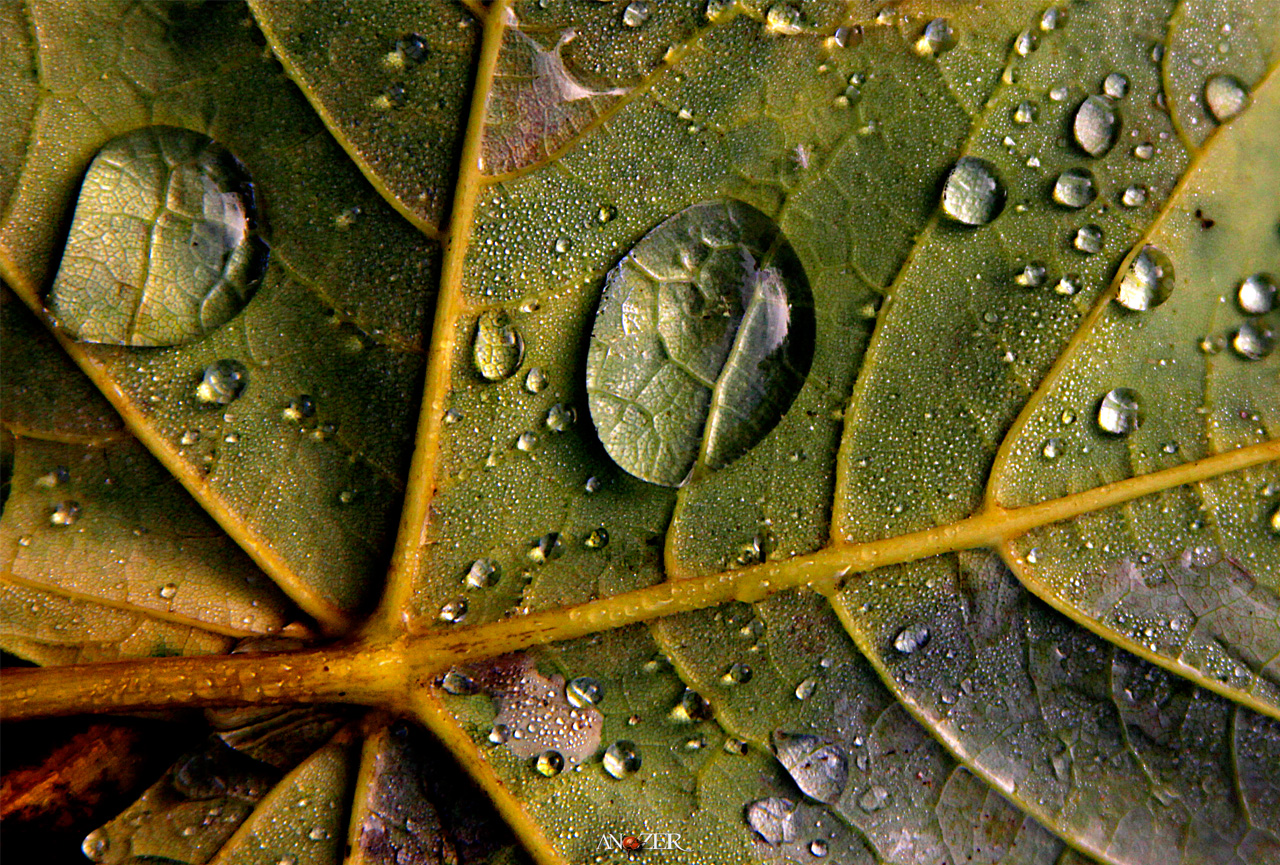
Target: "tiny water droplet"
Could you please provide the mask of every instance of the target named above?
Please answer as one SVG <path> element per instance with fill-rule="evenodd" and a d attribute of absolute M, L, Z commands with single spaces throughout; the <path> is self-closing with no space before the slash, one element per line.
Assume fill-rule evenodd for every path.
<path fill-rule="evenodd" d="M 1053 460 L 1060 456 L 1063 450 L 1063 445 L 1061 440 L 1057 438 L 1049 438 L 1044 443 L 1042 449 L 1042 456 L 1048 460 Z"/>
<path fill-rule="evenodd" d="M 641 766 L 642 761 L 638 748 L 635 743 L 628 740 L 618 740 L 607 747 L 602 760 L 603 767 L 610 776 L 616 779 L 621 779 L 635 773 Z"/>
<path fill-rule="evenodd" d="M 468 676 L 455 669 L 451 669 L 444 675 L 441 686 L 445 692 L 457 696 L 464 696 L 476 693 L 477 687 L 475 681 Z"/>
<path fill-rule="evenodd" d="M 460 621 L 465 617 L 468 610 L 468 604 L 465 598 L 458 598 L 444 604 L 441 608 L 439 615 L 440 620 L 447 623 L 456 623 Z"/>
<path fill-rule="evenodd" d="M 177 585 L 173 583 L 167 583 L 159 589 L 159 596 L 166 600 L 174 598 L 176 596 L 178 589 Z"/>
<path fill-rule="evenodd" d="M 473 358 L 475 366 L 484 378 L 490 381 L 499 381 L 507 378 L 514 373 L 522 361 L 524 349 L 523 338 L 504 310 L 490 310 L 481 314 L 477 322 L 473 344 Z"/>
<path fill-rule="evenodd" d="M 922 624 L 913 624 L 903 629 L 895 636 L 893 644 L 895 649 L 904 654 L 909 654 L 913 653 L 927 644 L 930 638 L 929 628 Z"/>
<path fill-rule="evenodd" d="M 465 585 L 470 589 L 481 589 L 491 587 L 499 581 L 501 575 L 499 566 L 493 559 L 482 558 L 474 561 L 470 566 L 464 579 Z"/>
<path fill-rule="evenodd" d="M 525 388 L 531 393 L 539 393 L 547 387 L 548 379 L 546 373 L 539 367 L 533 367 L 527 374 L 525 380 Z"/>
<path fill-rule="evenodd" d="M 287 420 L 298 422 L 313 417 L 316 412 L 315 402 L 309 395 L 303 394 L 292 400 L 282 412 L 282 416 Z"/>
<path fill-rule="evenodd" d="M 1248 104 L 1249 96 L 1247 88 L 1236 77 L 1226 74 L 1219 74 L 1210 77 L 1206 82 L 1204 94 L 1205 101 L 1214 119 L 1220 123 L 1227 121 L 1242 112 Z"/>
<path fill-rule="evenodd" d="M 765 842 L 774 845 L 794 841 L 797 833 L 796 804 L 790 800 L 779 797 L 770 797 L 751 802 L 746 806 L 745 817 L 748 824 Z"/>
<path fill-rule="evenodd" d="M 1080 209 L 1092 202 L 1096 195 L 1094 176 L 1088 169 L 1076 168 L 1071 168 L 1062 172 L 1056 179 L 1052 194 L 1054 201 L 1061 205 L 1074 209 Z"/>
<path fill-rule="evenodd" d="M 562 549 L 560 533 L 550 532 L 536 539 L 527 554 L 529 559 L 538 563 L 543 563 L 559 556 Z"/>
<path fill-rule="evenodd" d="M 1266 273 L 1255 273 L 1242 281 L 1237 292 L 1237 301 L 1242 311 L 1250 315 L 1263 315 L 1268 313 L 1273 309 L 1277 292 L 1277 287 L 1271 276 Z"/>
<path fill-rule="evenodd" d="M 735 685 L 744 684 L 750 681 L 753 675 L 751 668 L 747 665 L 740 662 L 737 662 L 730 665 L 722 676 L 721 681 L 727 685 Z"/>
<path fill-rule="evenodd" d="M 81 510 L 80 505 L 74 501 L 65 501 L 56 505 L 51 514 L 49 520 L 52 526 L 64 527 L 73 525 L 79 518 Z"/>
<path fill-rule="evenodd" d="M 829 849 L 829 845 L 825 840 L 819 839 L 814 839 L 809 845 L 809 853 L 816 858 L 822 858 L 828 855 Z"/>
<path fill-rule="evenodd" d="M 201 435 L 199 431 L 192 429 L 184 432 L 180 439 L 180 444 L 184 446 L 190 446 L 196 443 L 200 440 Z"/>
<path fill-rule="evenodd" d="M 1148 193 L 1146 187 L 1138 185 L 1131 185 L 1124 190 L 1121 199 L 1121 203 L 1125 206 L 1130 208 L 1140 206 L 1147 201 Z"/>
<path fill-rule="evenodd" d="M 889 792 L 883 787 L 876 785 L 872 785 L 868 790 L 859 797 L 858 804 L 861 809 L 869 813 L 873 813 L 885 807 L 889 800 Z"/>
<path fill-rule="evenodd" d="M 1246 360 L 1260 360 L 1266 358 L 1274 348 L 1275 338 L 1274 330 L 1260 321 L 1245 321 L 1237 330 L 1231 339 L 1231 346 L 1235 353 Z"/>
<path fill-rule="evenodd" d="M 569 251 L 572 245 L 572 239 L 567 236 L 559 236 L 554 243 L 554 251 L 558 254 L 564 254 Z"/>
<path fill-rule="evenodd" d="M 607 531 L 604 527 L 599 527 L 590 531 L 584 540 L 584 546 L 590 549 L 600 549 L 606 546 L 609 541 L 609 535 Z"/>
<path fill-rule="evenodd" d="M 1158 248 L 1147 244 L 1132 261 L 1120 284 L 1116 300 L 1121 305 L 1133 311 L 1144 311 L 1157 307 L 1168 299 L 1174 288 L 1174 270 L 1171 260 Z"/>
<path fill-rule="evenodd" d="M 563 770 L 565 762 L 563 757 L 557 750 L 545 750 L 534 760 L 534 768 L 537 773 L 545 777 L 552 777 L 557 775 Z"/>
<path fill-rule="evenodd" d="M 942 207 L 945 214 L 956 221 L 967 225 L 976 226 L 988 224 L 999 214 L 1005 204 L 1005 191 L 996 175 L 994 166 L 982 159 L 966 156 L 959 159 L 946 178 L 942 196 Z"/>
<path fill-rule="evenodd" d="M 1103 247 L 1103 233 L 1101 228 L 1095 224 L 1089 224 L 1078 229 L 1072 243 L 1076 250 L 1087 255 L 1097 254 Z"/>
<path fill-rule="evenodd" d="M 196 390 L 196 398 L 203 403 L 215 405 L 228 405 L 235 401 L 244 391 L 248 383 L 248 371 L 239 361 L 228 359 L 221 359 L 205 367 L 201 381 Z"/>
<path fill-rule="evenodd" d="M 617 215 L 617 207 L 611 204 L 601 205 L 596 214 L 597 221 L 601 224 L 606 224 L 612 221 Z"/>
<path fill-rule="evenodd" d="M 1127 435 L 1138 429 L 1143 419 L 1139 397 L 1136 391 L 1128 388 L 1116 388 L 1106 392 L 1099 403 L 1097 413 L 1097 424 L 1105 432 L 1119 436 Z"/>
<path fill-rule="evenodd" d="M 526 452 L 530 452 L 535 448 L 537 441 L 537 435 L 531 431 L 525 431 L 516 439 L 516 448 L 521 451 Z"/>
<path fill-rule="evenodd" d="M 1104 156 L 1112 148 L 1119 135 L 1121 123 L 1111 103 L 1105 96 L 1091 95 L 1084 100 L 1076 110 L 1072 127 L 1075 141 L 1083 151 L 1094 157 Z"/>
<path fill-rule="evenodd" d="M 604 696 L 604 687 L 596 678 L 581 676 L 570 680 L 565 687 L 565 695 L 568 702 L 574 707 L 583 708 L 599 704 Z"/>

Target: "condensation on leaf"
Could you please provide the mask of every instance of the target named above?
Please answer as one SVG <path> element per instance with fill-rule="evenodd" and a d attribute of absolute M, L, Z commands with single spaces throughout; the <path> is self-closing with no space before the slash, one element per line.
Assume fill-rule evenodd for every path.
<path fill-rule="evenodd" d="M 643 237 L 608 276 L 596 315 L 587 362 L 586 383 L 592 420 L 608 454 L 627 472 L 651 483 L 677 487 L 686 481 L 697 461 L 718 470 L 755 446 L 779 421 L 804 382 L 812 358 L 814 326 L 813 299 L 805 273 L 791 245 L 769 217 L 743 202 L 727 200 L 695 204 L 665 221 Z"/>
<path fill-rule="evenodd" d="M 542 676 L 528 655 L 507 655 L 488 665 L 471 670 L 473 681 L 493 698 L 497 712 L 494 721 L 494 728 L 503 727 L 508 731 L 504 743 L 515 756 L 526 759 L 536 758 L 549 751 L 556 752 L 568 766 L 575 766 L 595 753 L 600 744 L 604 717 L 589 701 L 577 706 L 566 697 L 564 678 L 558 675 Z"/>
<path fill-rule="evenodd" d="M 807 734 L 792 734 L 776 730 L 772 737 L 775 754 L 802 792 L 819 801 L 831 803 L 839 799 L 844 791 L 849 777 L 848 755 L 841 746 L 826 742 L 819 737 Z"/>
<path fill-rule="evenodd" d="M 160 125 L 135 131 L 110 140 L 92 160 L 83 181 L 60 265 L 47 301 L 53 316 L 76 338 L 84 341 L 139 346 L 177 345 L 197 341 L 235 316 L 251 298 L 265 266 L 266 248 L 259 235 L 253 185 L 244 167 L 222 146 L 203 134 Z"/>

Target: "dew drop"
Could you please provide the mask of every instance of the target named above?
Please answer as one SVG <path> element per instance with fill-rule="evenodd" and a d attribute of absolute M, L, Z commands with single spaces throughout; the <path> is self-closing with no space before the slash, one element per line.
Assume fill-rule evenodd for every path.
<path fill-rule="evenodd" d="M 1104 78 L 1102 90 L 1105 95 L 1113 99 L 1119 99 L 1123 98 L 1127 95 L 1129 87 L 1129 81 L 1122 73 L 1114 72 Z"/>
<path fill-rule="evenodd" d="M 190 446 L 196 444 L 200 439 L 201 435 L 198 430 L 191 429 L 184 432 L 180 439 L 180 444 L 184 446 Z"/>
<path fill-rule="evenodd" d="M 75 338 L 90 342 L 138 346 L 163 346 L 197 341 L 237 315 L 255 292 L 266 263 L 267 248 L 259 235 L 253 184 L 245 168 L 222 146 L 201 133 L 158 125 L 131 132 L 108 141 L 90 163 L 83 181 L 59 267 L 47 299 L 51 313 Z"/>
<path fill-rule="evenodd" d="M 1013 278 L 1018 285 L 1029 288 L 1037 288 L 1043 285 L 1046 278 L 1046 268 L 1041 264 L 1032 262 L 1027 265 Z"/>
<path fill-rule="evenodd" d="M 828 842 L 822 839 L 814 839 L 809 845 L 809 853 L 816 858 L 822 858 L 828 856 L 829 848 Z"/>
<path fill-rule="evenodd" d="M 1116 388 L 1106 392 L 1099 402 L 1097 413 L 1097 424 L 1104 432 L 1119 436 L 1127 435 L 1138 429 L 1143 419 L 1139 397 L 1136 391 L 1128 388 Z"/>
<path fill-rule="evenodd" d="M 1033 32 L 1029 30 L 1023 30 L 1016 38 L 1014 44 L 1014 50 L 1019 56 L 1026 57 L 1036 50 L 1037 46 L 1037 41 Z"/>
<path fill-rule="evenodd" d="M 248 371 L 240 362 L 229 359 L 221 359 L 204 368 L 202 379 L 196 389 L 196 398 L 201 402 L 213 405 L 229 405 L 242 394 L 248 383 Z"/>
<path fill-rule="evenodd" d="M 1163 252 L 1148 244 L 1132 261 L 1120 284 L 1116 299 L 1119 304 L 1133 311 L 1144 311 L 1157 307 L 1167 300 L 1174 288 L 1174 269 L 1171 261 Z"/>
<path fill-rule="evenodd" d="M 567 431 L 574 423 L 576 419 L 576 413 L 574 409 L 558 402 L 549 409 L 545 419 L 545 426 L 553 432 L 561 433 Z"/>
<path fill-rule="evenodd" d="M 83 854 L 93 862 L 100 862 L 105 858 L 110 848 L 110 840 L 105 828 L 99 828 L 87 834 L 83 840 L 81 847 Z"/>
<path fill-rule="evenodd" d="M 176 596 L 178 589 L 177 585 L 173 583 L 167 583 L 159 589 L 158 593 L 160 597 L 167 600 L 172 599 Z"/>
<path fill-rule="evenodd" d="M 954 47 L 956 43 L 954 31 L 949 21 L 944 18 L 935 18 L 928 22 L 914 45 L 916 52 L 921 55 L 940 54 Z"/>
<path fill-rule="evenodd" d="M 505 724 L 498 723 L 491 727 L 487 737 L 489 742 L 495 745 L 500 745 L 506 743 L 510 736 L 510 728 Z"/>
<path fill-rule="evenodd" d="M 1063 450 L 1063 444 L 1060 438 L 1049 438 L 1044 443 L 1042 447 L 1042 456 L 1047 460 L 1054 460 L 1062 454 Z"/>
<path fill-rule="evenodd" d="M 1154 146 L 1148 142 L 1144 142 L 1135 146 L 1133 150 L 1133 155 L 1140 160 L 1149 160 L 1154 154 Z"/>
<path fill-rule="evenodd" d="M 70 471 L 64 466 L 57 466 L 54 469 L 39 477 L 34 482 L 34 487 L 50 489 L 70 482 Z"/>
<path fill-rule="evenodd" d="M 603 767 L 610 776 L 616 779 L 621 779 L 633 774 L 641 767 L 641 759 L 638 748 L 635 743 L 628 740 L 619 740 L 608 746 L 602 758 Z"/>
<path fill-rule="evenodd" d="M 1206 82 L 1204 94 L 1206 105 L 1216 121 L 1222 123 L 1241 113 L 1248 104 L 1249 96 L 1247 88 L 1236 77 L 1226 74 L 1219 74 L 1210 77 Z"/>
<path fill-rule="evenodd" d="M 1248 315 L 1263 315 L 1268 313 L 1273 309 L 1277 292 L 1277 287 L 1272 277 L 1266 273 L 1255 273 L 1242 281 L 1237 292 L 1237 299 L 1240 309 Z"/>
<path fill-rule="evenodd" d="M 929 628 L 922 624 L 913 624 L 899 631 L 895 637 L 893 643 L 895 649 L 904 654 L 911 654 L 918 650 L 928 643 L 930 636 Z"/>
<path fill-rule="evenodd" d="M 1121 203 L 1126 207 L 1136 207 L 1140 206 L 1146 202 L 1148 197 L 1148 192 L 1146 187 L 1138 185 L 1131 185 L 1124 190 L 1121 199 Z"/>
<path fill-rule="evenodd" d="M 600 549 L 606 546 L 609 541 L 609 535 L 607 530 L 603 527 L 598 527 L 590 531 L 583 542 L 584 546 L 589 549 Z"/>
<path fill-rule="evenodd" d="M 942 207 L 945 214 L 955 221 L 968 225 L 977 226 L 989 224 L 999 214 L 1005 203 L 1005 192 L 996 175 L 994 166 L 982 159 L 966 156 L 959 159 L 946 178 L 942 195 Z"/>
<path fill-rule="evenodd" d="M 1095 224 L 1090 224 L 1079 228 L 1071 244 L 1077 251 L 1089 255 L 1096 254 L 1103 249 L 1103 233 L 1101 228 Z"/>
<path fill-rule="evenodd" d="M 529 559 L 538 563 L 542 563 L 558 557 L 561 553 L 562 547 L 560 534 L 556 532 L 550 532 L 536 539 L 527 554 Z"/>
<path fill-rule="evenodd" d="M 50 524 L 57 527 L 65 527 L 73 525 L 79 518 L 81 511 L 80 505 L 74 501 L 64 501 L 55 506 L 49 518 Z"/>
<path fill-rule="evenodd" d="M 572 245 L 572 239 L 566 236 L 561 236 L 556 239 L 553 247 L 556 254 L 564 254 L 568 252 Z"/>
<path fill-rule="evenodd" d="M 1086 169 L 1072 168 L 1064 171 L 1060 174 L 1055 182 L 1052 195 L 1055 202 L 1066 207 L 1077 209 L 1083 208 L 1093 201 L 1096 195 L 1095 183 L 1093 173 Z"/>
<path fill-rule="evenodd" d="M 1111 103 L 1105 96 L 1091 95 L 1084 100 L 1077 109 L 1073 121 L 1072 127 L 1075 140 L 1079 147 L 1091 156 L 1096 157 L 1104 156 L 1116 142 L 1120 131 L 1121 123 Z"/>
<path fill-rule="evenodd" d="M 770 797 L 751 802 L 746 806 L 745 817 L 748 824 L 764 841 L 772 845 L 794 841 L 797 833 L 796 804 L 790 800 L 779 797 Z"/>
<path fill-rule="evenodd" d="M 303 394 L 290 402 L 282 412 L 282 417 L 293 422 L 299 422 L 314 416 L 316 412 L 315 402 L 309 395 Z"/>
<path fill-rule="evenodd" d="M 631 2 L 624 8 L 622 19 L 624 26 L 631 28 L 637 28 L 641 26 L 649 19 L 651 12 L 649 3 L 642 0 L 635 0 Z"/>
<path fill-rule="evenodd" d="M 1021 101 L 1015 108 L 1012 117 L 1013 121 L 1020 125 L 1027 125 L 1035 122 L 1037 115 L 1037 110 L 1034 104 L 1028 101 Z"/>
<path fill-rule="evenodd" d="M 848 778 L 848 755 L 842 747 L 825 741 L 816 736 L 807 734 L 791 734 L 776 730 L 772 737 L 775 753 L 778 759 L 802 792 L 816 800 L 828 803 L 836 802 L 843 794 Z"/>
<path fill-rule="evenodd" d="M 858 804 L 861 809 L 869 813 L 873 813 L 880 810 L 885 807 L 889 800 L 889 792 L 883 787 L 876 785 L 872 785 L 869 789 L 860 796 L 858 800 Z"/>
<path fill-rule="evenodd" d="M 806 700 L 816 691 L 818 684 L 817 680 L 812 678 L 806 678 L 797 685 L 794 692 L 796 699 L 801 700 Z"/>
<path fill-rule="evenodd" d="M 539 393 L 545 389 L 548 383 L 548 379 L 546 373 L 539 367 L 533 367 L 527 374 L 525 378 L 525 388 L 531 393 Z"/>
<path fill-rule="evenodd" d="M 1069 274 L 1064 276 L 1055 284 L 1054 289 L 1055 293 L 1064 296 L 1073 296 L 1081 290 L 1081 284 L 1078 276 L 1074 274 Z"/>
<path fill-rule="evenodd" d="M 1198 343 L 1198 347 L 1202 354 L 1210 356 L 1218 354 L 1226 346 L 1226 340 L 1222 336 L 1210 335 L 1202 338 Z"/>
<path fill-rule="evenodd" d="M 531 431 L 525 431 L 516 439 L 516 448 L 521 451 L 526 452 L 531 452 L 536 447 L 537 439 L 536 434 Z"/>
<path fill-rule="evenodd" d="M 695 722 L 710 719 L 714 713 L 710 704 L 699 692 L 686 688 L 682 694 L 675 711 L 680 721 Z"/>
<path fill-rule="evenodd" d="M 474 561 L 469 567 L 464 580 L 466 587 L 470 589 L 483 589 L 495 585 L 499 580 L 501 575 L 499 566 L 493 559 L 482 558 Z"/>
<path fill-rule="evenodd" d="M 311 828 L 308 834 L 308 839 L 315 841 L 319 841 L 327 839 L 329 835 L 328 831 L 325 828 L 318 826 Z"/>
<path fill-rule="evenodd" d="M 776 3 L 770 7 L 766 15 L 766 29 L 771 33 L 782 35 L 796 35 L 804 31 L 801 22 L 801 14 L 799 10 L 785 3 Z"/>
<path fill-rule="evenodd" d="M 1274 508 L 1273 508 L 1267 521 L 1268 526 L 1273 534 L 1280 535 L 1280 505 L 1278 505 Z"/>
<path fill-rule="evenodd" d="M 722 676 L 721 681 L 727 685 L 737 685 L 744 684 L 750 681 L 753 675 L 751 668 L 747 665 L 739 662 L 730 665 Z"/>
<path fill-rule="evenodd" d="M 564 758 L 557 750 L 545 750 L 534 760 L 534 768 L 537 773 L 545 777 L 552 777 L 557 775 L 563 770 L 565 763 Z"/>
<path fill-rule="evenodd" d="M 395 44 L 395 51 L 402 56 L 405 62 L 418 65 L 426 59 L 428 52 L 428 46 L 424 39 L 416 33 L 409 32 L 398 39 Z"/>
<path fill-rule="evenodd" d="M 498 381 L 508 378 L 517 370 L 523 358 L 524 347 L 523 338 L 504 310 L 490 310 L 481 314 L 477 322 L 473 344 L 473 358 L 475 366 L 482 376 L 489 381 Z"/>
<path fill-rule="evenodd" d="M 473 679 L 457 670 L 451 669 L 444 675 L 441 686 L 445 692 L 457 696 L 464 696 L 476 693 L 477 687 Z"/>
<path fill-rule="evenodd" d="M 1231 340 L 1231 347 L 1236 354 L 1247 360 L 1260 360 L 1266 358 L 1274 348 L 1275 338 L 1274 331 L 1262 322 L 1246 321 L 1237 330 Z"/>
<path fill-rule="evenodd" d="M 1042 15 L 1039 22 L 1039 26 L 1041 30 L 1046 32 L 1054 30 L 1060 25 L 1065 17 L 1065 15 L 1058 7 L 1049 7 Z"/>
<path fill-rule="evenodd" d="M 458 598 L 444 604 L 441 608 L 439 615 L 440 620 L 450 624 L 459 622 L 466 616 L 468 609 L 468 604 L 465 598 Z"/>
<path fill-rule="evenodd" d="M 607 204 L 600 207 L 597 212 L 596 217 L 598 222 L 603 225 L 612 221 L 617 215 L 617 207 L 611 204 Z"/>
<path fill-rule="evenodd" d="M 593 494 L 599 491 L 603 483 L 597 477 L 593 476 L 588 478 L 584 485 L 584 489 L 587 494 Z"/>

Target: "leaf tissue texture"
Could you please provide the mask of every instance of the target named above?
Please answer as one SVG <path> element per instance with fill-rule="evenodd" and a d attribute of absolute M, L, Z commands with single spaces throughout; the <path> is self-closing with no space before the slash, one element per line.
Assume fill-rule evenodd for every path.
<path fill-rule="evenodd" d="M 1280 76 L 1280 4 L 1273 0 L 1117 0 L 967 5 L 919 0 L 552 0 L 190 3 L 30 1 L 0 6 L 0 241 L 4 514 L 0 518 L 0 648 L 49 669 L 6 671 L 6 713 L 202 706 L 208 738 L 83 844 L 100 863 L 378 865 L 385 863 L 847 863 L 851 865 L 1253 865 L 1280 862 Z"/>

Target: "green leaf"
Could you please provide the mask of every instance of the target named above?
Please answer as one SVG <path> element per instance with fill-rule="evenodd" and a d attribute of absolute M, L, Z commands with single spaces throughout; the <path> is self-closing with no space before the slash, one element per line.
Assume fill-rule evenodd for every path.
<path fill-rule="evenodd" d="M 3 417 L 10 460 L 0 582 L 0 646 L 60 670 L 13 673 L 4 706 L 50 710 L 222 705 L 207 751 L 189 756 L 85 845 L 102 862 L 1243 863 L 1280 859 L 1280 356 L 1266 286 L 1280 275 L 1278 5 L 1271 0 L 1112 0 L 940 10 L 934 4 L 679 2 L 94 4 L 84 9 L 35 0 L 0 12 L 8 59 L 0 124 L 0 273 L 36 319 L 6 301 Z M 158 126 L 205 134 L 245 165 L 271 261 L 253 297 L 223 323 L 195 326 L 184 345 L 144 349 L 79 342 L 60 326 L 59 271 L 80 274 L 89 321 L 123 320 L 117 294 L 123 271 L 161 274 L 189 254 L 181 244 L 147 250 L 98 232 L 114 215 L 90 165 L 117 136 L 165 137 Z M 192 656 L 80 668 L 78 661 L 172 653 Z M 76 204 L 104 207 L 105 222 L 81 223 Z M 185 326 L 194 318 L 174 303 L 159 317 Z M 124 175 L 142 177 L 148 160 L 125 155 Z M 368 711 L 295 706 L 339 699 Z"/>

